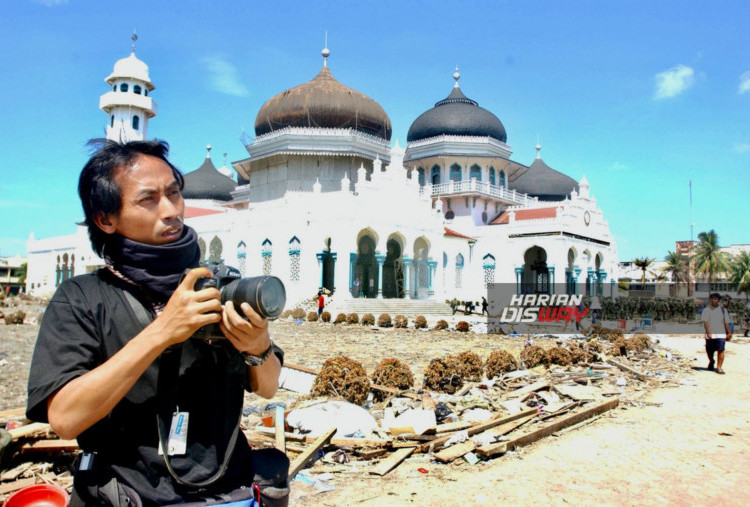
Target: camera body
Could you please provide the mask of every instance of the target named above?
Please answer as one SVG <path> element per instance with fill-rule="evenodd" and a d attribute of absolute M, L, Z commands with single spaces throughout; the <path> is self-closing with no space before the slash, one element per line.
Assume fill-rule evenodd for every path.
<path fill-rule="evenodd" d="M 240 307 L 243 302 L 247 302 L 260 316 L 269 320 L 276 319 L 283 311 L 286 300 L 285 287 L 279 278 L 267 275 L 263 276 L 243 278 L 238 269 L 224 264 L 209 264 L 205 266 L 212 272 L 212 278 L 200 278 L 196 281 L 194 289 L 199 290 L 206 288 L 213 287 L 220 291 L 220 299 L 223 306 L 228 300 L 233 302 L 238 312 L 244 317 Z M 205 340 L 225 339 L 225 337 L 217 324 L 210 324 L 199 329 L 192 337 Z"/>

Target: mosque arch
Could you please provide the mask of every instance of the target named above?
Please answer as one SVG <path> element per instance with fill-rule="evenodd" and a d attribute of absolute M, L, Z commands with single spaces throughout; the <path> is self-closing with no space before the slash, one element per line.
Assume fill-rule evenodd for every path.
<path fill-rule="evenodd" d="M 424 186 L 426 181 L 425 178 L 425 169 L 422 167 L 418 167 L 417 170 L 418 178 L 418 182 L 420 186 Z"/>
<path fill-rule="evenodd" d="M 546 294 L 550 292 L 549 275 L 549 268 L 547 264 L 547 253 L 545 249 L 537 245 L 535 245 L 525 251 L 524 256 L 524 264 L 519 282 L 521 293 L 530 294 Z"/>
<path fill-rule="evenodd" d="M 576 263 L 578 255 L 577 251 L 575 247 L 570 247 L 567 254 L 567 261 L 565 273 L 566 287 L 566 294 L 577 294 L 577 276 L 575 272 Z"/>
<path fill-rule="evenodd" d="M 142 89 L 140 85 L 136 84 L 133 88 L 133 92 L 140 95 L 142 93 Z"/>
<path fill-rule="evenodd" d="M 123 92 L 127 92 L 129 88 L 127 83 L 122 83 L 120 86 L 120 91 Z"/>
<path fill-rule="evenodd" d="M 473 164 L 470 168 L 470 179 L 474 178 L 478 181 L 482 181 L 481 167 L 477 164 Z"/>
<path fill-rule="evenodd" d="M 222 262 L 221 254 L 223 250 L 223 246 L 221 241 L 218 236 L 214 236 L 211 241 L 209 245 L 209 263 L 214 264 L 218 264 Z"/>
<path fill-rule="evenodd" d="M 198 243 L 200 254 L 200 261 L 202 262 L 205 260 L 206 256 L 206 252 L 207 250 L 205 240 L 199 236 Z"/>
<path fill-rule="evenodd" d="M 491 166 L 489 169 L 489 181 L 490 185 L 495 186 L 496 184 L 496 173 L 495 168 Z"/>
<path fill-rule="evenodd" d="M 504 187 L 506 187 L 506 174 L 504 170 L 500 170 L 499 175 L 499 186 Z"/>
<path fill-rule="evenodd" d="M 428 238 L 424 236 L 420 236 L 413 241 L 413 259 L 412 267 L 409 274 L 410 284 L 409 291 L 413 298 L 418 299 L 425 299 L 429 298 L 433 291 L 433 284 L 434 270 L 437 263 L 431 259 L 431 243 Z"/>
<path fill-rule="evenodd" d="M 431 171 L 431 184 L 433 185 L 437 185 L 441 183 L 441 169 L 439 165 L 436 164 L 432 166 Z"/>
<path fill-rule="evenodd" d="M 267 237 L 261 244 L 262 270 L 264 275 L 271 275 L 272 269 L 272 242 Z"/>
<path fill-rule="evenodd" d="M 495 276 L 496 260 L 493 254 L 488 253 L 482 258 L 483 262 L 483 274 L 484 288 L 487 288 L 491 284 L 495 282 Z"/>
<path fill-rule="evenodd" d="M 140 118 L 138 115 L 134 115 L 132 119 L 132 126 L 133 130 L 139 130 Z"/>
<path fill-rule="evenodd" d="M 357 237 L 357 246 L 356 259 L 354 263 L 354 269 L 353 278 L 360 280 L 360 294 L 367 298 L 374 298 L 378 296 L 380 268 L 376 254 L 376 248 L 378 241 L 378 235 L 369 227 L 360 231 Z"/>
<path fill-rule="evenodd" d="M 386 254 L 382 268 L 382 294 L 383 298 L 400 298 L 404 297 L 404 270 L 403 255 L 404 247 L 406 242 L 404 236 L 397 232 L 390 235 L 386 243 Z"/>
<path fill-rule="evenodd" d="M 450 175 L 449 179 L 452 181 L 456 182 L 460 182 L 462 179 L 462 173 L 461 175 L 462 170 L 461 166 L 457 163 L 455 163 L 450 166 Z"/>

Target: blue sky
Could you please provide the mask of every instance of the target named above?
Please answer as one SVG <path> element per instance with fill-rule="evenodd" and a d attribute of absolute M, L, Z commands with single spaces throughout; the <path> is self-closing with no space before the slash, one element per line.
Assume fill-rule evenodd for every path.
<path fill-rule="evenodd" d="M 0 256 L 23 254 L 30 231 L 40 238 L 72 233 L 82 214 L 76 193 L 77 177 L 87 158 L 86 139 L 102 136 L 107 118 L 98 108 L 99 96 L 109 90 L 104 81 L 116 60 L 129 55 L 133 28 L 138 32 L 136 55 L 149 65 L 159 115 L 149 123 L 149 136 L 169 141 L 172 161 L 185 172 L 198 168 L 205 156 L 205 144 L 212 144 L 215 165 L 247 157 L 239 138 L 243 129 L 252 135 L 255 116 L 264 102 L 283 90 L 312 79 L 321 68 L 324 31 L 328 31 L 329 67 L 338 81 L 368 95 L 381 103 L 393 123 L 393 138 L 405 147 L 406 133 L 416 117 L 451 92 L 453 67 L 459 65 L 462 91 L 501 119 L 507 130 L 514 161 L 531 164 L 538 135 L 546 164 L 578 180 L 585 174 L 616 238 L 621 261 L 644 256 L 663 258 L 677 240 L 690 239 L 689 183 L 692 179 L 694 234 L 715 228 L 722 244 L 750 243 L 747 222 L 750 212 L 750 21 L 746 2 L 652 1 L 391 1 L 210 2 L 190 0 L 176 2 L 53 0 L 0 0 Z"/>

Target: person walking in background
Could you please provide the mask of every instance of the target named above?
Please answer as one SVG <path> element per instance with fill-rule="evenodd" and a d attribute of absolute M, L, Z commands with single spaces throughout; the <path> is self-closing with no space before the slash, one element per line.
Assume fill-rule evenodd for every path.
<path fill-rule="evenodd" d="M 723 365 L 726 341 L 731 340 L 732 334 L 729 324 L 730 320 L 729 315 L 723 305 L 719 305 L 720 297 L 719 293 L 711 293 L 709 297 L 709 303 L 702 312 L 701 319 L 703 323 L 705 332 L 705 348 L 709 361 L 707 369 L 713 371 L 716 364 L 715 371 L 720 374 L 724 374 Z M 717 355 L 715 364 L 714 357 L 714 352 Z"/>
<path fill-rule="evenodd" d="M 488 303 L 486 297 L 483 296 L 482 299 L 481 308 L 482 306 L 482 313 L 483 315 L 486 314 L 488 315 Z"/>
<path fill-rule="evenodd" d="M 325 302 L 324 291 L 320 290 L 318 294 L 318 317 L 320 317 L 325 307 Z"/>

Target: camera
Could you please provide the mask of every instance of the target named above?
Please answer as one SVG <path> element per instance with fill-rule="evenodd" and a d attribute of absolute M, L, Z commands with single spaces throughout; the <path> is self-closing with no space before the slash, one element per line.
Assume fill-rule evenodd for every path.
<path fill-rule="evenodd" d="M 212 272 L 212 278 L 201 278 L 197 280 L 194 289 L 199 290 L 210 287 L 216 287 L 220 292 L 220 297 L 222 305 L 229 301 L 233 302 L 238 312 L 242 315 L 239 306 L 246 301 L 260 316 L 269 320 L 276 319 L 283 311 L 286 300 L 285 288 L 281 280 L 274 276 L 263 276 L 243 278 L 236 268 L 222 264 L 210 264 L 205 266 Z M 195 338 L 209 340 L 226 338 L 217 324 L 210 324 L 199 329 L 193 336 Z"/>

